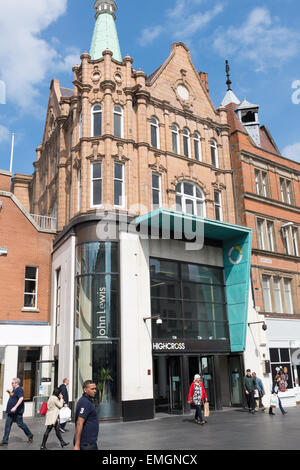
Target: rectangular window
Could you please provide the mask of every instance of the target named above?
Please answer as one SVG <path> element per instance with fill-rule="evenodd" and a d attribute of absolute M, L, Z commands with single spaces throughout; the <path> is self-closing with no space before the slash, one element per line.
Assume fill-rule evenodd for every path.
<path fill-rule="evenodd" d="M 58 326 L 60 325 L 60 321 L 61 303 L 61 270 L 60 268 L 56 270 L 56 300 L 55 298 L 56 304 L 55 308 L 56 314 L 56 326 Z"/>
<path fill-rule="evenodd" d="M 275 250 L 275 235 L 274 224 L 272 221 L 261 219 L 257 219 L 257 238 L 258 248 L 262 250 L 265 250 L 274 252 Z"/>
<path fill-rule="evenodd" d="M 291 231 L 292 237 L 292 241 L 293 251 L 295 256 L 299 256 L 299 250 L 298 233 L 298 228 L 294 227 L 292 227 Z"/>
<path fill-rule="evenodd" d="M 293 196 L 293 192 L 292 183 L 291 181 L 284 178 L 280 178 L 280 190 L 282 203 L 283 202 L 287 204 L 293 204 L 293 200 L 294 200 Z"/>
<path fill-rule="evenodd" d="M 222 207 L 221 192 L 216 190 L 214 192 L 214 200 L 215 212 L 215 216 L 216 220 L 221 221 L 223 220 L 222 215 Z"/>
<path fill-rule="evenodd" d="M 264 302 L 265 312 L 272 312 L 271 289 L 270 291 L 270 277 L 268 276 L 262 276 L 262 283 Z"/>
<path fill-rule="evenodd" d="M 25 278 L 24 301 L 24 308 L 30 308 L 37 309 L 37 300 L 38 278 L 38 268 L 36 267 L 29 267 L 28 265 L 25 269 Z"/>
<path fill-rule="evenodd" d="M 265 308 L 265 312 L 272 312 L 280 314 L 293 314 L 294 312 L 293 302 L 292 295 L 292 280 L 288 278 L 280 277 L 276 276 L 272 276 L 262 275 L 262 285 L 264 301 Z"/>
<path fill-rule="evenodd" d="M 124 165 L 120 163 L 115 163 L 114 166 L 114 204 L 115 206 L 124 207 L 125 200 L 124 195 Z"/>
<path fill-rule="evenodd" d="M 91 168 L 92 174 L 92 185 L 91 189 L 92 201 L 92 206 L 97 206 L 102 204 L 102 166 L 101 162 L 97 163 L 92 164 Z"/>
<path fill-rule="evenodd" d="M 77 173 L 77 177 L 78 191 L 78 203 L 77 208 L 79 212 L 81 209 L 81 170 L 79 169 Z"/>
<path fill-rule="evenodd" d="M 284 249 L 286 254 L 294 256 L 299 256 L 298 234 L 298 227 L 293 226 L 293 223 L 286 223 L 282 228 L 282 238 Z"/>
<path fill-rule="evenodd" d="M 161 207 L 161 176 L 155 173 L 152 173 L 152 199 L 153 209 L 156 209 Z"/>
<path fill-rule="evenodd" d="M 268 185 L 268 176 L 267 172 L 261 170 L 255 169 L 255 179 L 256 193 L 261 196 L 267 197 L 269 196 Z"/>

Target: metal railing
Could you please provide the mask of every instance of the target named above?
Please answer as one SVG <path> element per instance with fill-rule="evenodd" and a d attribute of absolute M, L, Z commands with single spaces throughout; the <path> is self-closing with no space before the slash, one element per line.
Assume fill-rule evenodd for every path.
<path fill-rule="evenodd" d="M 57 228 L 57 219 L 53 217 L 45 216 L 34 214 L 30 214 L 30 215 L 34 220 L 39 227 L 44 230 L 56 230 Z"/>

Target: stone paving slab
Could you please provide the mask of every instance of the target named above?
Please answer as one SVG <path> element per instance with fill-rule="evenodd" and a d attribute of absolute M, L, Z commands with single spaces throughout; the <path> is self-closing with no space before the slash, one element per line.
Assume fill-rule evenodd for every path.
<path fill-rule="evenodd" d="M 212 413 L 204 426 L 194 424 L 193 415 L 175 416 L 162 416 L 149 421 L 101 423 L 98 445 L 101 451 L 114 450 L 132 451 L 137 450 L 176 450 L 180 451 L 191 450 L 300 450 L 300 407 L 288 408 L 288 414 L 283 417 L 278 409 L 275 416 L 269 416 L 268 412 L 259 412 L 253 415 L 243 409 L 228 409 Z M 34 435 L 34 444 L 28 444 L 25 434 L 13 423 L 8 447 L 0 447 L 0 451 L 21 450 L 39 450 L 45 429 L 44 418 L 23 418 Z M 50 434 L 47 444 L 49 450 L 61 450 L 65 452 L 73 449 L 74 423 L 67 423 L 67 432 L 63 434 L 64 440 L 71 443 L 68 447 L 61 449 L 54 431 Z M 5 421 L 0 420 L 0 441 L 2 439 Z"/>

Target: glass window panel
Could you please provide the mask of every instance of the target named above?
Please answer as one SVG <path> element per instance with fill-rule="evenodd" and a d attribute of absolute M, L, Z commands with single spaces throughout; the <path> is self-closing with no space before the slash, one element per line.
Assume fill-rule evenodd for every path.
<path fill-rule="evenodd" d="M 271 348 L 270 351 L 270 361 L 273 362 L 280 362 L 279 354 L 279 350 L 276 348 Z"/>
<path fill-rule="evenodd" d="M 158 147 L 157 127 L 156 126 L 152 124 L 151 127 L 151 145 L 156 148 Z"/>
<path fill-rule="evenodd" d="M 36 305 L 36 295 L 34 294 L 25 294 L 24 297 L 24 307 L 33 307 L 33 309 Z"/>
<path fill-rule="evenodd" d="M 114 113 L 114 136 L 121 138 L 122 136 L 122 116 L 118 114 Z"/>
<path fill-rule="evenodd" d="M 183 210 L 182 205 L 182 197 L 177 195 L 176 198 L 176 209 L 177 211 L 181 211 Z"/>
<path fill-rule="evenodd" d="M 180 298 L 181 294 L 180 293 L 180 283 L 178 282 L 164 280 L 158 279 L 151 279 L 151 294 L 152 298 L 158 297 L 163 298 L 172 298 L 170 299 Z"/>
<path fill-rule="evenodd" d="M 224 285 L 223 268 L 216 268 L 208 266 L 204 266 L 200 265 L 183 263 L 181 268 L 182 272 L 182 279 L 188 281 L 206 283 L 211 284 L 215 284 Z"/>
<path fill-rule="evenodd" d="M 172 148 L 173 152 L 177 154 L 178 152 L 178 137 L 177 133 L 172 132 Z"/>
<path fill-rule="evenodd" d="M 194 200 L 193 200 L 186 198 L 185 201 L 185 212 L 188 214 L 194 215 L 195 213 L 195 211 Z"/>
<path fill-rule="evenodd" d="M 151 276 L 156 278 L 171 279 L 179 279 L 178 263 L 170 261 L 162 260 L 151 258 L 150 261 L 150 270 Z"/>
<path fill-rule="evenodd" d="M 94 163 L 93 166 L 93 179 L 101 179 L 102 177 L 102 164 L 100 163 Z"/>
<path fill-rule="evenodd" d="M 115 181 L 114 184 L 114 205 L 121 206 L 123 205 L 123 183 L 120 181 Z"/>
<path fill-rule="evenodd" d="M 101 136 L 102 134 L 102 113 L 100 112 L 98 112 L 93 114 L 94 127 L 93 132 L 93 136 Z"/>
<path fill-rule="evenodd" d="M 25 278 L 28 280 L 36 280 L 37 268 L 35 267 L 26 267 L 25 272 Z"/>
<path fill-rule="evenodd" d="M 32 293 L 36 293 L 36 281 L 27 281 L 26 279 L 25 284 L 25 293 L 29 294 Z"/>
<path fill-rule="evenodd" d="M 289 279 L 284 279 L 284 287 L 285 299 L 286 313 L 292 314 L 293 313 L 293 306 L 291 290 L 291 280 Z"/>
<path fill-rule="evenodd" d="M 93 205 L 101 205 L 102 203 L 102 182 L 101 180 L 97 180 L 93 182 Z"/>
<path fill-rule="evenodd" d="M 153 206 L 155 206 L 159 207 L 160 203 L 160 195 L 159 191 L 153 190 L 152 193 L 152 198 Z"/>
<path fill-rule="evenodd" d="M 121 164 L 115 163 L 114 169 L 115 171 L 115 179 L 123 180 L 123 164 Z"/>
<path fill-rule="evenodd" d="M 272 312 L 271 294 L 270 291 L 270 277 L 268 276 L 262 276 L 262 282 L 263 292 L 265 311 L 268 312 Z"/>
<path fill-rule="evenodd" d="M 190 183 L 186 183 L 185 181 L 184 186 L 184 194 L 186 195 L 193 196 L 194 194 L 194 185 Z"/>
<path fill-rule="evenodd" d="M 281 348 L 280 351 L 280 362 L 290 362 L 290 358 L 289 349 L 285 348 Z"/>
<path fill-rule="evenodd" d="M 160 176 L 156 174 L 152 174 L 152 187 L 159 190 L 160 188 Z"/>
<path fill-rule="evenodd" d="M 273 279 L 274 289 L 274 293 L 276 312 L 279 313 L 283 313 L 282 302 L 281 291 L 280 278 L 275 278 Z"/>

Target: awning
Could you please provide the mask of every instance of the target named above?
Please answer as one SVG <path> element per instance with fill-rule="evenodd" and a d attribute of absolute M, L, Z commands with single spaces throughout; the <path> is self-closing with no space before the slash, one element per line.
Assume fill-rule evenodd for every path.
<path fill-rule="evenodd" d="M 142 236 L 151 238 L 176 239 L 189 241 L 197 244 L 197 248 L 201 249 L 205 243 L 205 239 L 218 240 L 223 248 L 225 281 L 226 289 L 228 318 L 230 335 L 231 351 L 236 352 L 245 350 L 246 342 L 247 322 L 250 282 L 251 256 L 252 246 L 252 232 L 250 228 L 205 218 L 181 212 L 164 209 L 158 209 L 136 218 L 135 222 Z"/>

